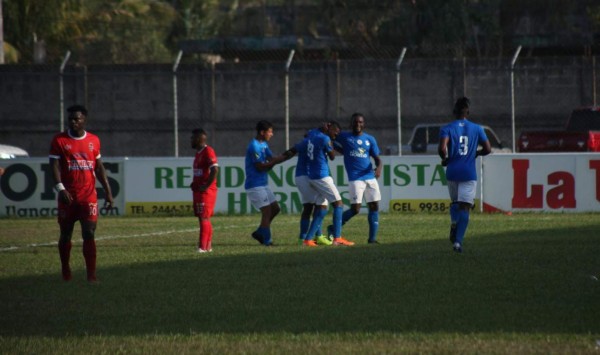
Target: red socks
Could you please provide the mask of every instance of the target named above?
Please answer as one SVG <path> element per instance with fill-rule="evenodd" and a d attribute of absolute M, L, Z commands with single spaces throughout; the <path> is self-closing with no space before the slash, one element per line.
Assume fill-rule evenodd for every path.
<path fill-rule="evenodd" d="M 212 247 L 212 226 L 210 220 L 206 219 L 201 219 L 200 222 L 199 245 L 200 248 L 207 251 L 211 249 Z"/>
<path fill-rule="evenodd" d="M 71 241 L 62 244 L 59 240 L 58 246 L 60 258 L 62 269 L 62 274 L 63 280 L 68 281 L 72 279 L 71 270 L 69 265 L 70 257 L 70 253 L 72 245 Z"/>
<path fill-rule="evenodd" d="M 95 240 L 92 239 L 88 240 L 83 240 L 83 255 L 85 260 L 87 272 L 87 280 L 92 282 L 97 280 L 96 277 L 96 245 Z"/>

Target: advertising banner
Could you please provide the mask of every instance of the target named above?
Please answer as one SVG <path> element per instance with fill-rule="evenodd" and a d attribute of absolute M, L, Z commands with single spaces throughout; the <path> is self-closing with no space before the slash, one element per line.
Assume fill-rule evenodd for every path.
<path fill-rule="evenodd" d="M 571 211 L 575 212 L 600 211 L 600 154 L 501 154 L 478 159 L 479 181 L 476 198 L 477 211 L 482 207 L 486 211 Z M 123 158 L 103 159 L 115 201 L 115 207 L 112 211 L 100 210 L 101 214 L 121 215 L 192 214 L 192 194 L 189 186 L 192 180 L 192 157 L 182 158 Z M 437 156 L 384 156 L 382 174 L 378 180 L 382 195 L 380 210 L 393 213 L 448 212 L 449 204 L 445 170 Z M 56 198 L 48 158 L 22 158 L 2 162 L 7 171 L 0 179 L 0 217 L 43 217 L 56 215 Z M 255 212 L 248 199 L 244 187 L 245 173 L 243 157 L 219 157 L 218 195 L 215 213 L 242 214 Z M 284 213 L 299 213 L 302 209 L 301 199 L 294 182 L 296 158 L 276 166 L 269 172 L 269 184 L 276 196 Z M 331 174 L 342 196 L 344 204 L 348 206 L 348 182 L 342 159 L 339 155 L 330 165 Z M 97 183 L 100 206 L 104 195 L 102 187 Z"/>
<path fill-rule="evenodd" d="M 5 172 L 0 178 L 0 217 L 40 217 L 57 216 L 57 194 L 54 188 L 52 173 L 48 158 L 22 158 L 18 159 L 2 161 Z M 109 159 L 103 161 L 113 195 L 115 206 L 112 210 L 108 211 L 103 208 L 99 209 L 101 215 L 122 215 L 124 202 L 123 185 L 123 159 Z M 104 202 L 104 190 L 98 181 L 96 183 L 99 205 L 100 207 Z"/>

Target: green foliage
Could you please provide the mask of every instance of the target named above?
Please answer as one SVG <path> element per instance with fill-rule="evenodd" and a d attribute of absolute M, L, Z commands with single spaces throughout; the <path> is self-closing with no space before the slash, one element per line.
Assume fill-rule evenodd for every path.
<path fill-rule="evenodd" d="M 99 284 L 86 284 L 80 239 L 76 235 L 71 256 L 74 280 L 62 283 L 55 241 L 59 231 L 55 219 L 3 219 L 0 245 L 0 347 L 5 353 L 231 353 L 393 353 L 398 352 L 441 353 L 592 353 L 600 336 L 600 283 L 593 278 L 600 276 L 600 246 L 597 235 L 600 225 L 596 214 L 556 214 L 472 215 L 463 254 L 454 254 L 447 239 L 449 217 L 444 214 L 380 215 L 380 245 L 366 245 L 367 221 L 364 213 L 344 225 L 344 235 L 358 244 L 353 247 L 329 247 L 307 248 L 297 245 L 298 215 L 277 216 L 273 225 L 275 248 L 260 247 L 249 235 L 260 216 L 214 216 L 214 253 L 196 254 L 198 221 L 194 217 L 130 218 L 101 218 L 97 235 Z"/>

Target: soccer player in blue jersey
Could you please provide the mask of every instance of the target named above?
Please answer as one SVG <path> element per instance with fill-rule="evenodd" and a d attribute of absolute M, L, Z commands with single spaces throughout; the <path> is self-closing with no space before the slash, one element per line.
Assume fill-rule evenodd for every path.
<path fill-rule="evenodd" d="M 295 182 L 300 194 L 303 208 L 300 220 L 300 231 L 299 240 L 301 244 L 304 244 L 311 222 L 311 214 L 316 216 L 324 210 L 327 211 L 328 202 L 321 194 L 310 185 L 310 180 L 308 176 L 308 165 L 307 161 L 308 137 L 312 136 L 318 132 L 322 132 L 327 134 L 331 123 L 325 123 L 321 128 L 311 130 L 307 133 L 304 139 L 285 152 L 284 154 L 288 159 L 297 154 L 297 162 L 295 172 Z M 323 245 L 331 245 L 332 243 L 327 237 L 321 234 L 320 225 L 315 232 L 315 236 L 314 240 L 316 244 Z"/>
<path fill-rule="evenodd" d="M 307 137 L 307 146 L 306 153 L 308 168 L 308 176 L 310 180 L 310 184 L 319 194 L 330 202 L 333 207 L 333 245 L 342 245 L 351 246 L 355 244 L 341 236 L 343 207 L 341 196 L 330 175 L 327 158 L 333 160 L 335 156 L 332 142 L 340 132 L 340 124 L 332 120 L 327 130 L 328 135 L 319 131 L 314 134 Z M 304 244 L 308 246 L 317 246 L 312 238 L 327 213 L 326 206 L 317 207 L 317 213 L 313 214 L 313 219 L 306 236 Z"/>
<path fill-rule="evenodd" d="M 337 137 L 334 143 L 337 150 L 344 155 L 344 164 L 349 182 L 349 189 L 351 208 L 345 211 L 342 216 L 342 226 L 360 212 L 363 198 L 363 195 L 368 207 L 368 218 L 369 228 L 368 243 L 377 244 L 377 233 L 379 225 L 379 202 L 382 198 L 377 180 L 381 174 L 382 166 L 379 156 L 380 152 L 375 138 L 364 132 L 365 120 L 364 115 L 360 113 L 354 113 L 351 117 L 351 124 L 352 132 L 341 132 Z M 375 169 L 372 168 L 371 157 L 375 163 Z M 331 232 L 333 226 L 328 226 L 328 232 Z"/>
<path fill-rule="evenodd" d="M 476 192 L 477 179 L 476 164 L 476 157 L 488 155 L 491 151 L 490 143 L 482 127 L 468 120 L 470 102 L 468 98 L 462 97 L 456 101 L 453 112 L 457 120 L 441 128 L 438 153 L 442 160 L 442 165 L 446 167 L 446 175 L 451 202 L 450 211 L 451 222 L 450 239 L 455 252 L 461 253 L 463 241 L 469 221 L 469 212 L 473 205 Z M 477 150 L 480 144 L 482 149 Z"/>
<path fill-rule="evenodd" d="M 275 165 L 284 161 L 286 158 L 282 155 L 274 157 L 267 143 L 273 135 L 273 126 L 269 121 L 261 120 L 256 124 L 256 135 L 248 145 L 245 158 L 245 172 L 246 174 L 245 187 L 248 197 L 253 206 L 261 211 L 261 221 L 259 227 L 252 233 L 252 237 L 265 246 L 272 246 L 272 239 L 270 226 L 272 221 L 280 211 L 280 207 L 272 191 L 268 186 L 268 176 L 267 172 Z"/>

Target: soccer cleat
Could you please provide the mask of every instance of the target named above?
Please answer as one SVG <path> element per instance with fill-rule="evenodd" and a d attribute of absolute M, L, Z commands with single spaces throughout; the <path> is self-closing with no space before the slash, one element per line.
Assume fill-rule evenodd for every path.
<path fill-rule="evenodd" d="M 368 244 L 381 244 L 376 240 L 368 240 Z"/>
<path fill-rule="evenodd" d="M 263 236 L 259 234 L 259 233 L 255 231 L 250 235 L 261 244 L 264 244 L 264 240 Z"/>
<path fill-rule="evenodd" d="M 72 278 L 71 269 L 69 268 L 63 268 L 62 271 L 62 277 L 64 281 L 70 281 Z"/>
<path fill-rule="evenodd" d="M 272 241 L 271 242 L 265 243 L 263 244 L 267 247 L 271 247 L 275 245 Z"/>
<path fill-rule="evenodd" d="M 456 223 L 452 223 L 451 225 L 449 237 L 450 242 L 453 244 L 456 242 L 456 233 L 457 231 L 456 226 L 457 228 Z"/>
<path fill-rule="evenodd" d="M 332 245 L 332 241 L 327 238 L 326 236 L 322 235 L 321 236 L 317 236 L 314 240 L 315 241 L 317 245 L 325 245 L 327 246 Z"/>
<path fill-rule="evenodd" d="M 456 242 L 453 245 L 453 251 L 458 253 L 462 253 L 462 247 L 460 243 Z"/>
<path fill-rule="evenodd" d="M 210 249 L 206 250 L 201 248 L 198 248 L 198 253 L 204 253 L 211 252 L 214 250 Z"/>
<path fill-rule="evenodd" d="M 331 238 L 335 237 L 334 236 L 334 229 L 333 225 L 328 225 L 326 229 L 327 229 L 327 236 Z"/>
<path fill-rule="evenodd" d="M 303 245 L 309 247 L 316 247 L 318 246 L 316 242 L 313 240 L 304 240 Z"/>
<path fill-rule="evenodd" d="M 337 237 L 339 238 L 334 238 L 333 243 L 333 245 L 341 245 L 348 246 L 352 246 L 356 243 L 347 240 L 342 237 Z"/>

